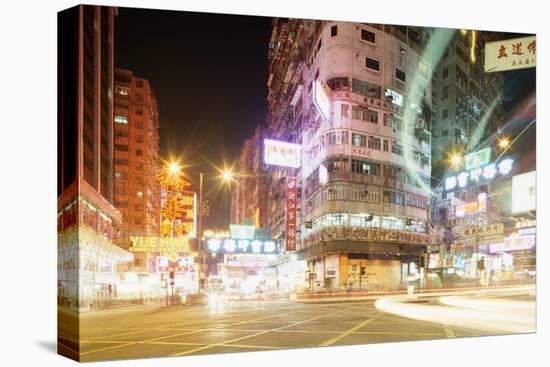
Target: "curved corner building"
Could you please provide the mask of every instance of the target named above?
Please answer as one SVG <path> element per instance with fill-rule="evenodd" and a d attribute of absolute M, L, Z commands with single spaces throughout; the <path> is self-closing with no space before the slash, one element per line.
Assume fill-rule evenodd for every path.
<path fill-rule="evenodd" d="M 302 162 L 302 241 L 298 247 L 298 257 L 307 260 L 308 270 L 306 274 L 310 287 L 330 289 L 395 289 L 405 286 L 409 277 L 415 274 L 418 280 L 420 266 L 425 267 L 428 242 L 426 211 L 429 195 L 431 164 L 431 67 L 424 50 L 429 30 L 418 28 L 343 22 L 317 22 L 309 41 L 304 79 L 304 122 L 302 128 L 303 157 Z"/>

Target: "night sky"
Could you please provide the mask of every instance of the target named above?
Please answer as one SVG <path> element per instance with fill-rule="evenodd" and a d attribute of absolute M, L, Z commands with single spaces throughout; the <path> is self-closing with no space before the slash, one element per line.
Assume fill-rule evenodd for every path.
<path fill-rule="evenodd" d="M 252 136 L 256 125 L 264 120 L 266 112 L 267 78 L 267 52 L 271 29 L 271 18 L 261 17 L 123 8 L 119 8 L 119 14 L 115 20 L 115 62 L 118 67 L 132 70 L 136 76 L 148 79 L 158 100 L 160 116 L 160 153 L 162 158 L 179 157 L 185 172 L 198 192 L 198 172 L 205 172 L 204 191 L 210 202 L 210 216 L 203 221 L 203 228 L 208 229 L 209 225 L 224 226 L 228 224 L 229 210 L 229 187 L 220 185 L 219 173 L 214 167 L 234 164 L 244 140 Z"/>
<path fill-rule="evenodd" d="M 242 143 L 253 134 L 256 126 L 264 120 L 266 113 L 267 50 L 271 31 L 271 18 L 263 17 L 125 8 L 119 8 L 115 31 L 115 62 L 118 67 L 132 70 L 136 76 L 148 79 L 159 102 L 160 120 L 160 153 L 162 158 L 176 157 L 184 167 L 185 172 L 198 192 L 198 172 L 205 172 L 205 198 L 210 200 L 210 216 L 203 221 L 203 228 L 228 226 L 230 188 L 220 185 L 219 173 L 213 166 L 221 167 L 235 165 Z M 519 102 L 527 98 L 535 88 L 535 68 L 525 70 L 504 72 L 504 113 L 510 115 Z M 535 139 L 534 130 L 522 140 L 523 147 L 533 146 Z"/>

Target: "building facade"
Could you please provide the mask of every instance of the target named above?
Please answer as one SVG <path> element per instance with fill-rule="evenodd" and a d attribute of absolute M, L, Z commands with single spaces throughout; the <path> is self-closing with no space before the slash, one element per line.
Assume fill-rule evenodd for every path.
<path fill-rule="evenodd" d="M 159 117 L 157 101 L 148 81 L 133 75 L 132 71 L 120 69 L 116 69 L 115 77 L 114 126 L 114 204 L 120 211 L 122 215 L 122 224 L 118 244 L 124 248 L 130 247 L 130 236 L 160 236 L 160 186 L 157 180 L 157 174 L 159 163 Z M 144 255 L 135 257 L 135 266 L 148 268 Z"/>
<path fill-rule="evenodd" d="M 236 172 L 236 179 L 235 189 L 232 191 L 230 220 L 232 224 L 244 224 L 253 225 L 257 228 L 265 228 L 267 225 L 267 201 L 269 177 L 264 169 L 263 156 L 263 131 L 262 126 L 258 125 L 253 136 L 244 142 L 240 153 L 238 166 Z"/>
<path fill-rule="evenodd" d="M 115 245 L 117 228 L 121 220 L 121 214 L 113 204 L 113 153 L 114 135 L 113 116 L 114 62 L 113 37 L 116 8 L 80 5 L 59 13 L 58 18 L 58 227 L 58 298 L 59 304 L 80 309 L 99 307 L 102 303 L 116 297 L 118 280 L 117 265 L 132 261 L 133 255 Z"/>
<path fill-rule="evenodd" d="M 387 288 L 402 287 L 411 271 L 417 270 L 425 261 L 428 242 L 426 210 L 429 194 L 431 167 L 430 113 L 431 109 L 431 65 L 421 57 L 419 50 L 427 37 L 419 29 L 368 24 L 282 19 L 275 19 L 270 46 L 268 135 L 273 139 L 302 144 L 301 168 L 269 167 L 272 177 L 269 203 L 271 207 L 270 228 L 285 242 L 285 193 L 284 179 L 290 176 L 297 178 L 299 199 L 296 252 L 299 258 L 307 260 L 310 286 L 328 288 L 354 287 Z"/>

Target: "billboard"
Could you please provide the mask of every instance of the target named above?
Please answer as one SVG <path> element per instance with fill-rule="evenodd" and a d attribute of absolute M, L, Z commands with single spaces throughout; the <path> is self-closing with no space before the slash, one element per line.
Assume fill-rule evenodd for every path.
<path fill-rule="evenodd" d="M 161 235 L 164 237 L 181 237 L 196 238 L 197 205 L 197 196 L 195 192 L 189 191 L 176 191 L 163 189 L 161 193 Z"/>
<path fill-rule="evenodd" d="M 497 72 L 534 67 L 536 66 L 536 37 L 534 36 L 518 38 L 485 43 L 485 72 Z"/>
<path fill-rule="evenodd" d="M 301 145 L 268 139 L 264 139 L 264 164 L 273 165 L 296 168 L 300 167 L 301 157 Z"/>
<path fill-rule="evenodd" d="M 532 171 L 530 172 L 513 176 L 512 181 L 512 214 L 524 213 L 529 211 L 536 210 L 536 171 Z"/>

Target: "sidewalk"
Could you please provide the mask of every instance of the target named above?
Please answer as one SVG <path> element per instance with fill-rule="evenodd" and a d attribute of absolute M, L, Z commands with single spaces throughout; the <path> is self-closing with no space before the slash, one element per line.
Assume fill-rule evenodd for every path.
<path fill-rule="evenodd" d="M 391 296 L 400 296 L 408 294 L 406 290 L 398 290 L 396 291 L 385 291 L 343 292 L 330 292 L 308 293 L 297 294 L 296 299 L 292 302 L 305 303 L 347 302 L 351 302 L 377 299 L 382 297 Z M 487 286 L 468 287 L 454 288 L 434 288 L 415 290 L 412 296 L 433 295 L 431 296 L 446 295 L 450 293 L 459 294 L 464 294 L 475 293 L 481 291 L 490 293 L 499 291 L 504 289 L 509 290 L 522 290 L 531 289 L 536 292 L 536 285 L 517 284 L 497 287 Z"/>

